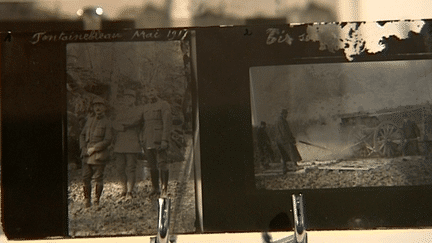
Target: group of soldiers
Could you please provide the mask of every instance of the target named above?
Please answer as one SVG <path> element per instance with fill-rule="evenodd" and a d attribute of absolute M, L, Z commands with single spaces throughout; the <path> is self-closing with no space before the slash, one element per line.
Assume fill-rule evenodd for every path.
<path fill-rule="evenodd" d="M 149 102 L 143 106 L 135 106 L 136 100 L 136 92 L 132 90 L 124 90 L 121 105 L 112 120 L 106 116 L 107 106 L 106 100 L 99 97 L 93 98 L 91 107 L 92 113 L 88 117 L 79 137 L 79 145 L 81 152 L 82 165 L 83 189 L 86 208 L 91 206 L 92 185 L 95 189 L 94 206 L 99 204 L 104 185 L 103 181 L 105 165 L 110 158 L 111 150 L 113 150 L 122 188 L 121 197 L 127 200 L 132 199 L 135 184 L 137 160 L 140 153 L 144 152 L 149 165 L 152 188 L 149 196 L 166 196 L 169 176 L 167 152 L 169 145 L 172 127 L 172 116 L 170 104 L 160 98 L 158 92 L 155 88 L 150 88 L 147 93 Z"/>
<path fill-rule="evenodd" d="M 289 171 L 295 171 L 298 165 L 298 162 L 302 160 L 302 158 L 297 149 L 296 144 L 296 140 L 291 130 L 287 121 L 288 113 L 288 109 L 282 109 L 281 113 L 276 122 L 275 131 L 275 136 L 277 147 L 279 151 L 281 156 L 282 168 L 282 173 L 285 174 Z M 271 141 L 267 133 L 266 128 L 266 122 L 262 121 L 257 131 L 257 139 L 258 147 L 260 154 L 260 161 L 265 170 L 269 168 L 269 159 L 273 162 L 275 158 L 273 150 L 271 145 Z"/>
<path fill-rule="evenodd" d="M 280 115 L 276 121 L 275 126 L 275 138 L 276 146 L 281 156 L 282 168 L 282 173 L 285 174 L 289 171 L 295 171 L 298 167 L 298 162 L 302 160 L 302 158 L 296 146 L 296 140 L 287 122 L 288 111 L 286 109 L 282 109 Z M 420 130 L 417 124 L 406 114 L 403 114 L 402 124 L 400 128 L 403 136 L 402 147 L 402 156 L 415 156 L 421 154 L 419 147 L 420 136 Z M 257 142 L 259 153 L 259 158 L 261 166 L 265 169 L 269 169 L 270 167 L 269 162 L 275 160 L 275 155 L 272 146 L 271 140 L 266 130 L 267 126 L 266 122 L 262 121 L 259 128 L 257 130 Z M 432 115 L 430 115 L 425 118 L 425 122 L 424 153 L 427 158 L 432 158 Z"/>

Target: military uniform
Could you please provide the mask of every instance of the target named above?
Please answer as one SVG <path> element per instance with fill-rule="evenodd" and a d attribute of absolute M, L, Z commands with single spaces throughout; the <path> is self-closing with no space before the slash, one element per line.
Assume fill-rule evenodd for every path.
<path fill-rule="evenodd" d="M 287 121 L 284 117 L 280 116 L 276 123 L 276 137 L 277 145 L 282 157 L 283 168 L 283 172 L 286 172 L 286 161 L 292 161 L 295 166 L 297 162 L 302 160 L 302 159 L 297 149 L 296 145 L 296 141 L 290 129 Z"/>
<path fill-rule="evenodd" d="M 168 143 L 171 133 L 172 121 L 172 117 L 170 105 L 165 101 L 159 99 L 154 103 L 148 103 L 143 107 L 144 127 L 142 135 L 142 141 L 145 148 L 146 156 L 150 166 L 151 178 L 153 186 L 153 190 L 159 190 L 159 183 L 163 190 L 166 190 L 168 178 L 167 153 L 166 149 L 161 149 L 162 140 Z"/>
<path fill-rule="evenodd" d="M 103 173 L 106 163 L 109 158 L 109 152 L 108 147 L 112 141 L 112 126 L 110 121 L 103 115 L 95 116 L 89 116 L 87 121 L 80 135 L 80 140 L 81 156 L 83 160 L 82 167 L 82 171 L 84 186 L 83 188 L 86 201 L 86 206 L 89 206 L 91 195 L 91 183 L 93 182 L 96 188 L 96 204 L 98 204 L 103 188 Z M 95 152 L 90 155 L 87 154 L 88 149 L 93 148 Z"/>
<path fill-rule="evenodd" d="M 268 168 L 269 164 L 268 159 L 274 160 L 274 155 L 273 150 L 271 147 L 271 142 L 269 137 L 266 131 L 266 127 L 264 126 L 260 126 L 257 131 L 257 140 L 258 146 L 260 153 L 260 161 L 264 168 Z"/>
<path fill-rule="evenodd" d="M 412 121 L 408 120 L 407 120 L 403 122 L 402 129 L 401 129 L 403 133 L 405 141 L 403 145 L 403 155 L 406 156 L 419 155 L 419 151 L 418 140 L 417 140 L 420 136 L 420 131 L 416 123 Z"/>
<path fill-rule="evenodd" d="M 141 147 L 139 143 L 139 134 L 142 122 L 142 111 L 138 108 L 134 106 L 128 107 L 123 106 L 118 112 L 114 121 L 115 126 L 113 126 L 116 133 L 114 148 L 114 152 L 116 156 L 116 161 L 118 166 L 118 170 L 123 184 L 123 190 L 122 195 L 126 195 L 126 193 L 131 193 L 135 184 L 136 174 L 137 156 L 141 151 Z"/>

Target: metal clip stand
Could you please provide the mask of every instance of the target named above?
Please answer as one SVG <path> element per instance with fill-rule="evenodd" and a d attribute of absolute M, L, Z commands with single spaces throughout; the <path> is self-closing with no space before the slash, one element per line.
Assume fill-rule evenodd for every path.
<path fill-rule="evenodd" d="M 297 243 L 307 243 L 307 236 L 304 217 L 304 213 L 303 196 L 302 194 L 297 195 L 293 194 L 292 196 L 293 206 L 294 222 L 295 226 L 294 231 L 294 242 Z"/>
<path fill-rule="evenodd" d="M 156 237 L 152 237 L 150 240 L 151 243 L 164 243 L 173 242 L 173 240 L 170 240 L 169 230 L 170 222 L 170 216 L 171 200 L 168 198 L 159 198 L 158 201 L 158 218 L 157 235 Z"/>
<path fill-rule="evenodd" d="M 291 235 L 285 238 L 283 238 L 273 242 L 271 240 L 271 236 L 266 232 L 264 232 L 262 237 L 263 237 L 264 242 L 269 243 L 307 243 L 307 236 L 304 217 L 303 195 L 301 194 L 297 195 L 293 194 L 292 197 L 293 208 L 294 222 L 294 235 Z"/>

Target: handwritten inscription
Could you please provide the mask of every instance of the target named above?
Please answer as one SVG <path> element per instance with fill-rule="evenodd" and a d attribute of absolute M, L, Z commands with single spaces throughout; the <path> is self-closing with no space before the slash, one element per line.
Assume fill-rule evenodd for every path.
<path fill-rule="evenodd" d="M 120 39 L 124 40 L 128 39 L 133 40 L 156 40 L 160 39 L 169 40 L 178 40 L 182 39 L 186 37 L 188 33 L 188 29 L 177 29 L 175 30 L 137 30 L 132 33 L 131 32 L 127 33 L 126 32 L 122 33 L 106 33 L 99 30 L 95 30 L 90 32 L 82 33 L 73 33 L 75 32 L 68 33 L 62 32 L 59 34 L 55 34 L 44 32 L 39 32 L 34 34 L 30 40 L 31 44 L 36 44 L 42 42 L 55 42 L 62 41 L 66 42 L 71 41 L 99 41 L 103 40 L 108 41 L 120 40 Z"/>
<path fill-rule="evenodd" d="M 46 42 L 69 41 L 79 41 L 108 40 L 114 40 L 118 39 L 122 37 L 122 33 L 105 33 L 101 31 L 92 31 L 88 33 L 74 33 L 74 32 L 67 34 L 63 32 L 59 34 L 47 34 L 47 32 L 39 32 L 33 35 L 31 41 L 29 41 L 33 44 L 36 44 L 42 41 L 42 42 Z"/>
<path fill-rule="evenodd" d="M 267 34 L 268 34 L 266 42 L 267 45 L 271 45 L 275 43 L 285 43 L 289 45 L 291 45 L 293 41 L 293 38 L 288 34 L 286 30 L 281 30 L 277 28 L 270 28 L 268 29 L 267 30 Z"/>
<path fill-rule="evenodd" d="M 169 30 L 167 36 L 167 38 L 171 40 L 176 39 L 181 39 L 185 38 L 188 32 L 187 28 L 182 30 Z"/>
<path fill-rule="evenodd" d="M 131 39 L 137 39 L 135 38 L 146 39 L 158 39 L 162 37 L 158 30 L 154 31 L 150 31 L 138 30 L 136 31 L 135 31 Z"/>
<path fill-rule="evenodd" d="M 136 39 L 138 38 L 143 40 L 154 39 L 158 39 L 165 38 L 169 40 L 180 39 L 184 38 L 187 34 L 188 31 L 185 29 L 181 29 L 183 30 L 169 30 L 166 32 L 162 33 L 161 34 L 159 30 L 148 31 L 150 30 L 136 30 L 133 35 L 131 39 Z"/>

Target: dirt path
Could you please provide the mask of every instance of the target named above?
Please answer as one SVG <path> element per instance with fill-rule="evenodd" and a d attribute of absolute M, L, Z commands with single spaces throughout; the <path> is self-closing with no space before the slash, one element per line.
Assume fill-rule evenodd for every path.
<path fill-rule="evenodd" d="M 339 188 L 356 187 L 395 186 L 432 185 L 432 161 L 425 160 L 422 156 L 416 157 L 403 157 L 384 159 L 370 159 L 347 161 L 340 161 L 336 163 L 320 164 L 313 166 L 309 166 L 304 170 L 299 171 L 295 173 L 288 173 L 283 176 L 280 172 L 267 176 L 263 173 L 258 174 L 257 179 L 257 187 L 272 190 L 297 189 Z M 281 168 L 274 170 L 281 171 Z"/>
<path fill-rule="evenodd" d="M 137 181 L 132 200 L 128 201 L 120 198 L 121 187 L 117 179 L 117 174 L 114 160 L 105 167 L 104 191 L 101 197 L 101 201 L 99 207 L 93 206 L 89 208 L 84 208 L 81 175 L 81 170 L 77 170 L 70 173 L 69 192 L 69 235 L 73 237 L 100 236 L 127 235 L 155 235 L 157 223 L 157 199 L 148 197 L 151 189 L 151 184 L 145 173 L 143 163 L 139 162 L 137 166 Z M 171 200 L 171 234 L 184 233 L 190 233 L 195 232 L 195 188 L 192 168 L 190 163 L 185 162 L 170 164 L 170 177 L 168 191 L 169 197 Z"/>

